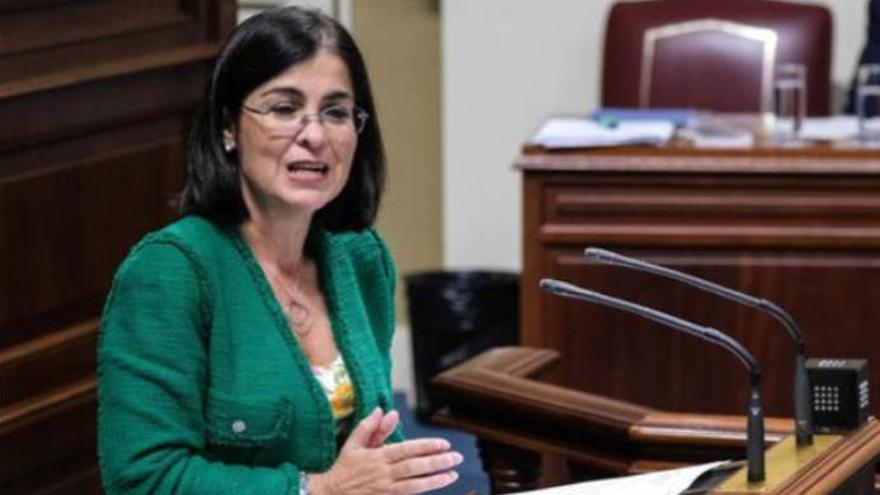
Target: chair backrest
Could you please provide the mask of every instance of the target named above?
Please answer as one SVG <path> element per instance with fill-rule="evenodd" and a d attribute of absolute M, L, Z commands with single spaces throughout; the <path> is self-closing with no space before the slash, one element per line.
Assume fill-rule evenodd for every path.
<path fill-rule="evenodd" d="M 610 11 L 605 36 L 602 105 L 617 107 L 686 107 L 728 112 L 772 111 L 773 73 L 778 64 L 801 63 L 807 67 L 807 110 L 810 115 L 827 115 L 830 109 L 831 15 L 826 7 L 767 0 L 650 0 L 615 4 Z"/>

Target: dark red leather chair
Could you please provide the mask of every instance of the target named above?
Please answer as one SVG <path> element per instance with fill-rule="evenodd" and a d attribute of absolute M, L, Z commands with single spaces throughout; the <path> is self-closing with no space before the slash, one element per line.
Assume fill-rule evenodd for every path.
<path fill-rule="evenodd" d="M 826 7 L 767 0 L 648 0 L 650 1 L 617 3 L 612 7 L 607 24 L 604 53 L 602 104 L 608 107 L 684 107 L 729 112 L 772 111 L 772 84 L 775 67 L 785 63 L 801 63 L 807 67 L 807 108 L 810 115 L 827 115 L 830 109 L 831 15 Z"/>

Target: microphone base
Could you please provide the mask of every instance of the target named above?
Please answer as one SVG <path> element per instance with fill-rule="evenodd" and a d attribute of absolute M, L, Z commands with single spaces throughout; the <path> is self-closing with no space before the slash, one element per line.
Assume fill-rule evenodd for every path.
<path fill-rule="evenodd" d="M 765 481 L 758 483 L 748 483 L 746 468 L 742 468 L 721 484 L 712 490 L 712 494 L 738 495 L 768 493 L 773 493 L 779 486 L 798 474 L 799 470 L 817 458 L 825 451 L 844 438 L 842 435 L 814 435 L 814 441 L 812 445 L 797 447 L 794 435 L 790 435 L 766 451 L 765 464 Z"/>

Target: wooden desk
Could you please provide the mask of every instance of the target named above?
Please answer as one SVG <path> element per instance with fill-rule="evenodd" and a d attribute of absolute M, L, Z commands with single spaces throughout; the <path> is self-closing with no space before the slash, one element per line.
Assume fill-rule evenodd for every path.
<path fill-rule="evenodd" d="M 433 383 L 449 404 L 433 417 L 436 422 L 465 430 L 477 435 L 484 465 L 491 478 L 494 493 L 505 493 L 582 479 L 630 474 L 720 459 L 743 458 L 745 449 L 745 417 L 670 413 L 546 383 L 542 378 L 558 359 L 558 353 L 542 349 L 512 347 L 492 350 L 436 377 Z M 772 493 L 782 495 L 873 492 L 873 465 L 880 452 L 880 423 L 872 420 L 810 461 Z M 775 444 L 792 431 L 792 421 L 776 418 L 766 420 L 765 444 Z M 548 479 L 542 472 L 542 456 L 563 459 L 564 469 Z M 768 473 L 775 467 L 768 463 Z"/>
<path fill-rule="evenodd" d="M 605 396 L 669 410 L 742 415 L 748 389 L 746 374 L 736 360 L 718 348 L 620 312 L 540 293 L 538 279 L 550 276 L 639 302 L 722 330 L 749 347 L 763 367 L 767 414 L 777 416 L 792 416 L 792 345 L 785 331 L 770 317 L 678 284 L 647 275 L 589 263 L 580 255 L 586 246 L 604 247 L 675 268 L 772 300 L 789 310 L 804 330 L 808 355 L 820 357 L 863 357 L 872 361 L 871 382 L 880 384 L 880 347 L 877 336 L 880 319 L 880 155 L 877 151 L 826 147 L 783 149 L 764 147 L 751 150 L 626 149 L 556 152 L 527 147 L 515 163 L 523 174 L 523 272 L 521 302 L 521 343 L 562 352 L 563 362 L 556 383 Z M 871 396 L 873 414 L 880 414 L 880 399 L 874 386 Z"/>

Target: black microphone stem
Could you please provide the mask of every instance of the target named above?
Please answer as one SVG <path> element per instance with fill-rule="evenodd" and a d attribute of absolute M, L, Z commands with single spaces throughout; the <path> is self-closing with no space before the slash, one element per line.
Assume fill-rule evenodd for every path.
<path fill-rule="evenodd" d="M 747 479 L 749 483 L 756 483 L 765 481 L 764 462 L 765 457 L 764 448 L 764 413 L 761 399 L 760 376 L 760 370 L 750 371 L 750 401 L 747 419 Z"/>
<path fill-rule="evenodd" d="M 590 247 L 585 250 L 585 256 L 600 263 L 627 268 L 660 276 L 683 283 L 718 296 L 759 310 L 769 314 L 785 328 L 791 337 L 795 348 L 794 371 L 794 385 L 793 389 L 796 442 L 798 446 L 813 445 L 813 431 L 810 390 L 805 363 L 805 345 L 803 335 L 793 318 L 781 307 L 770 301 L 752 296 L 692 275 L 637 259 L 629 257 L 604 249 Z"/>
<path fill-rule="evenodd" d="M 739 343 L 727 335 L 715 329 L 696 324 L 658 310 L 586 289 L 561 281 L 550 279 L 541 279 L 540 286 L 543 290 L 562 296 L 587 301 L 621 310 L 683 332 L 718 345 L 734 354 L 748 368 L 750 379 L 750 401 L 747 416 L 747 461 L 749 482 L 761 482 L 765 480 L 764 457 L 764 417 L 760 390 L 761 374 L 760 367 L 754 357 Z"/>

